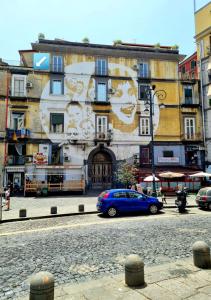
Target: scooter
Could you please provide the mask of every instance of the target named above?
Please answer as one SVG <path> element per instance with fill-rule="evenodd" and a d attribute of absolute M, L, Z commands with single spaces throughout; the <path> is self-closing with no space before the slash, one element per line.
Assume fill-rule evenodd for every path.
<path fill-rule="evenodd" d="M 175 205 L 177 206 L 179 213 L 183 213 L 187 211 L 186 210 L 187 200 L 186 201 L 187 193 L 184 191 L 178 191 L 176 192 L 177 196 L 177 199 L 175 201 Z"/>

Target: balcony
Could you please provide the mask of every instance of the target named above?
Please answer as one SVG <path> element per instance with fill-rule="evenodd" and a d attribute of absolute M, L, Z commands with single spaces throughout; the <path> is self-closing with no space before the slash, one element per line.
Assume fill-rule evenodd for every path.
<path fill-rule="evenodd" d="M 7 159 L 7 165 L 9 166 L 20 165 L 24 165 L 25 163 L 25 158 L 22 154 L 22 156 L 17 156 L 9 155 Z"/>
<path fill-rule="evenodd" d="M 95 144 L 96 146 L 97 142 L 107 142 L 107 144 L 110 144 L 110 140 L 111 141 L 113 136 L 113 132 L 110 130 L 106 132 L 96 132 L 95 135 L 94 142 L 95 140 Z"/>
<path fill-rule="evenodd" d="M 184 141 L 193 141 L 191 142 L 197 141 L 201 141 L 202 139 L 202 134 L 200 133 L 197 133 L 193 134 L 182 134 L 181 136 L 181 140 Z"/>
<path fill-rule="evenodd" d="M 199 101 L 198 102 L 194 101 L 195 100 L 191 97 L 187 97 L 183 100 L 185 101 L 181 104 L 181 107 L 187 108 L 186 107 L 196 108 L 200 106 Z"/>
<path fill-rule="evenodd" d="M 6 137 L 7 139 L 15 141 L 17 139 L 24 139 L 29 138 L 31 133 L 29 129 L 25 129 L 25 128 L 17 130 L 13 129 L 8 129 L 7 127 L 6 132 Z"/>

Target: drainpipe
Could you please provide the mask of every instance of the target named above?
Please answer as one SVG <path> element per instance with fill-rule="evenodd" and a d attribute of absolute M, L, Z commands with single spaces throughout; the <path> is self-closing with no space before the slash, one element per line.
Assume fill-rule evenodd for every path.
<path fill-rule="evenodd" d="M 205 154 L 207 150 L 206 147 L 206 143 L 205 126 L 205 118 L 204 101 L 203 84 L 202 67 L 202 59 L 201 55 L 202 51 L 202 44 L 201 42 L 199 43 L 200 49 L 199 65 L 200 71 L 200 91 L 201 109 L 202 123 L 203 139 L 203 145 L 205 149 L 205 153 L 204 151 Z M 204 168 L 202 169 L 205 169 L 205 165 Z"/>
<path fill-rule="evenodd" d="M 7 69 L 7 74 L 6 91 L 6 100 L 5 98 L 6 102 L 5 104 L 6 106 L 5 123 L 5 132 L 6 134 L 6 130 L 8 127 L 8 110 L 9 94 L 9 73 Z M 5 172 L 5 168 L 7 163 L 7 137 L 5 137 L 4 152 L 4 170 Z M 3 178 L 3 183 L 6 183 L 4 182 L 5 178 Z"/>

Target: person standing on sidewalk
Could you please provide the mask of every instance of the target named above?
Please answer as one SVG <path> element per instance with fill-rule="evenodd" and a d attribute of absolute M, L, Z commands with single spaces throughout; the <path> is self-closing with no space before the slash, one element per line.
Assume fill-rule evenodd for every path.
<path fill-rule="evenodd" d="M 5 196 L 7 209 L 8 211 L 10 208 L 10 188 L 7 188 L 5 192 Z"/>

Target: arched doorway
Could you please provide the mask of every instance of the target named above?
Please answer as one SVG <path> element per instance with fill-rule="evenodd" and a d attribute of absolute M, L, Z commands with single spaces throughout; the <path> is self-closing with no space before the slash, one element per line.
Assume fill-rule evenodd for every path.
<path fill-rule="evenodd" d="M 101 149 L 96 149 L 91 152 L 88 159 L 89 163 L 89 181 L 92 189 L 107 189 L 112 187 L 113 174 L 115 167 L 115 159 L 116 161 L 114 154 L 109 149 L 103 148 L 99 148 Z"/>

